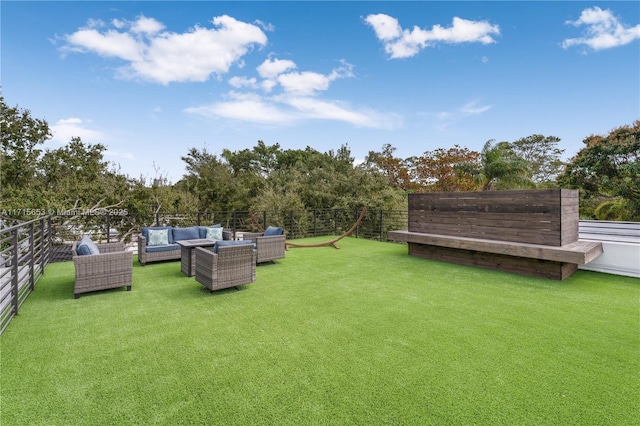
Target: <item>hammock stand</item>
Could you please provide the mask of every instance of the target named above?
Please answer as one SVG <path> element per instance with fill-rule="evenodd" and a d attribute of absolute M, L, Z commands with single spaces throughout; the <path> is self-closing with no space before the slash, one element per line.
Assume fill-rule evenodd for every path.
<path fill-rule="evenodd" d="M 320 243 L 310 244 L 300 244 L 288 242 L 285 242 L 285 248 L 288 252 L 289 247 L 308 248 L 312 248 L 328 246 L 330 245 L 337 249 L 341 248 L 337 244 L 338 241 L 354 232 L 357 228 L 360 223 L 363 219 L 367 210 L 367 207 L 364 207 L 361 213 L 358 218 L 354 224 L 347 232 L 336 238 L 332 240 Z M 248 211 L 250 215 L 255 224 L 261 232 L 264 232 L 264 228 L 261 226 L 251 210 Z"/>

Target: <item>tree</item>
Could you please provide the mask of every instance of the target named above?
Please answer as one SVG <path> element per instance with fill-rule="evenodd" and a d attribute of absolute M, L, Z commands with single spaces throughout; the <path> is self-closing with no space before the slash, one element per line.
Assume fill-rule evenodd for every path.
<path fill-rule="evenodd" d="M 534 134 L 511 143 L 515 155 L 525 160 L 528 164 L 530 179 L 537 184 L 552 185 L 563 170 L 564 164 L 561 158 L 564 150 L 557 148 L 560 138 L 552 136 L 545 136 L 538 134 Z"/>
<path fill-rule="evenodd" d="M 411 159 L 414 181 L 418 191 L 423 192 L 427 192 L 440 191 L 444 192 L 453 191 L 466 191 L 473 190 L 475 186 L 473 178 L 470 174 L 463 173 L 457 166 L 462 163 L 476 164 L 479 162 L 480 154 L 467 148 L 462 148 L 456 145 L 448 150 L 441 148 L 431 151 L 425 151 L 423 155 L 419 157 Z"/>
<path fill-rule="evenodd" d="M 585 147 L 580 150 L 576 156 L 571 159 L 563 174 L 557 179 L 560 185 L 573 188 L 581 188 L 584 193 L 584 202 L 581 206 L 585 215 L 596 217 L 597 210 L 602 212 L 602 218 L 622 220 L 640 220 L 640 119 L 630 125 L 622 126 L 612 130 L 607 136 L 592 135 L 584 139 Z"/>
<path fill-rule="evenodd" d="M 400 158 L 396 158 L 393 154 L 396 148 L 389 144 L 384 144 L 381 152 L 370 151 L 365 159 L 365 164 L 368 169 L 375 172 L 382 173 L 387 179 L 390 185 L 397 189 L 405 191 L 411 191 L 415 190 L 415 186 L 411 179 L 409 168 L 406 161 Z"/>
<path fill-rule="evenodd" d="M 29 193 L 34 183 L 37 165 L 42 150 L 37 148 L 52 137 L 48 124 L 45 120 L 33 118 L 29 110 L 7 106 L 2 96 L 0 95 L 0 188 L 2 192 L 0 199 L 5 207 L 12 206 L 18 208 L 28 206 L 21 200 L 28 195 L 30 199 L 34 199 Z"/>
<path fill-rule="evenodd" d="M 241 184 L 235 179 L 229 166 L 205 148 L 201 150 L 192 147 L 186 156 L 180 157 L 186 164 L 187 173 L 177 185 L 180 188 L 191 193 L 199 199 L 199 209 L 203 211 L 230 210 L 238 208 L 244 208 L 244 206 L 239 206 L 234 202 L 238 199 L 236 191 L 241 189 Z"/>
<path fill-rule="evenodd" d="M 529 171 L 527 161 L 517 155 L 510 142 L 501 142 L 494 144 L 495 140 L 490 140 L 486 142 L 480 155 L 480 163 L 467 162 L 461 163 L 457 166 L 458 170 L 462 173 L 468 173 L 472 175 L 476 184 L 482 190 L 491 190 L 495 189 L 500 190 L 524 188 L 535 186 L 529 178 Z"/>

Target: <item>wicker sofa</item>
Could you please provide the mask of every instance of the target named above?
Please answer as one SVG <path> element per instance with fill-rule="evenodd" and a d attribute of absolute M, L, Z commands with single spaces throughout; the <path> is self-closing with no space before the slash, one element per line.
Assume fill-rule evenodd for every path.
<path fill-rule="evenodd" d="M 250 240 L 255 244 L 257 252 L 257 263 L 261 263 L 270 261 L 275 263 L 275 259 L 285 258 L 285 243 L 286 237 L 282 228 L 269 226 L 263 233 L 243 233 L 243 240 Z"/>
<path fill-rule="evenodd" d="M 138 261 L 143 266 L 150 262 L 154 262 L 170 260 L 177 260 L 181 259 L 181 248 L 177 241 L 194 239 L 207 238 L 207 230 L 211 228 L 218 228 L 222 229 L 222 240 L 233 240 L 233 233 L 222 228 L 220 224 L 209 226 L 175 227 L 168 226 L 166 227 L 143 227 L 141 234 L 138 235 Z M 163 241 L 150 241 L 150 236 L 155 237 L 153 233 L 158 231 L 167 233 L 167 239 Z"/>
<path fill-rule="evenodd" d="M 120 242 L 95 244 L 86 236 L 81 241 L 73 244 L 72 251 L 75 270 L 74 298 L 79 298 L 80 294 L 95 291 L 123 287 L 130 291 L 132 286 L 132 252 L 125 251 L 124 243 Z"/>
<path fill-rule="evenodd" d="M 251 243 L 247 241 L 219 241 L 212 249 L 199 247 L 195 248 L 196 264 L 195 279 L 211 292 L 226 288 L 235 287 L 254 282 L 256 278 L 256 251 Z"/>

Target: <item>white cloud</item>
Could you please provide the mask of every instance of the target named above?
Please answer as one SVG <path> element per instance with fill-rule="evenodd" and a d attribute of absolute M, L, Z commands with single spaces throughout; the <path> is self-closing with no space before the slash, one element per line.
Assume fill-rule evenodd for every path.
<path fill-rule="evenodd" d="M 73 137 L 79 137 L 86 143 L 101 143 L 105 136 L 100 132 L 86 127 L 86 122 L 82 119 L 73 117 L 71 118 L 58 120 L 55 124 L 51 126 L 52 134 L 52 141 L 62 144 L 66 144 L 70 142 Z"/>
<path fill-rule="evenodd" d="M 331 82 L 341 78 L 346 78 L 353 77 L 353 66 L 344 61 L 341 61 L 342 65 L 334 69 L 327 75 L 314 72 L 294 72 L 282 74 L 277 76 L 276 80 L 282 87 L 285 92 L 297 95 L 313 95 L 317 92 L 322 91 L 326 91 L 329 87 Z"/>
<path fill-rule="evenodd" d="M 232 87 L 237 88 L 247 87 L 250 88 L 257 88 L 257 81 L 255 78 L 251 78 L 234 76 L 235 77 L 233 77 L 229 79 L 229 83 Z"/>
<path fill-rule="evenodd" d="M 379 40 L 383 42 L 385 50 L 391 59 L 404 58 L 415 56 L 423 49 L 441 43 L 457 44 L 462 43 L 479 43 L 486 44 L 495 43 L 493 36 L 501 33 L 498 25 L 493 25 L 485 21 L 471 21 L 454 16 L 451 27 L 445 28 L 439 25 L 434 25 L 431 30 L 422 29 L 416 26 L 411 30 L 403 29 L 395 18 L 384 14 L 368 15 L 364 21 L 373 28 Z"/>
<path fill-rule="evenodd" d="M 186 112 L 208 117 L 232 119 L 260 124 L 287 124 L 295 120 L 295 116 L 291 112 L 283 111 L 277 106 L 269 102 L 258 95 L 254 94 L 243 94 L 236 92 L 229 92 L 229 101 L 217 102 L 210 105 L 186 108 Z"/>
<path fill-rule="evenodd" d="M 492 108 L 489 106 L 483 105 L 478 107 L 478 103 L 477 99 L 476 101 L 472 101 L 468 103 L 461 107 L 459 111 L 463 114 L 467 116 L 472 115 L 477 115 L 485 112 Z"/>
<path fill-rule="evenodd" d="M 453 125 L 464 120 L 465 118 L 482 114 L 490 110 L 493 106 L 485 105 L 481 105 L 479 100 L 473 100 L 452 111 L 442 111 L 431 114 L 421 114 L 419 115 L 431 116 L 435 117 L 436 121 L 435 128 L 443 132 Z"/>
<path fill-rule="evenodd" d="M 295 72 L 279 75 L 277 80 L 284 90 L 287 92 L 299 95 L 312 95 L 318 91 L 323 91 L 327 90 L 331 81 L 328 76 L 314 72 L 303 72 L 301 73 Z"/>
<path fill-rule="evenodd" d="M 257 67 L 258 74 L 263 78 L 268 79 L 272 79 L 276 77 L 280 74 L 285 72 L 291 69 L 296 69 L 297 65 L 293 61 L 289 60 L 284 60 L 274 59 L 276 60 L 266 59 L 261 65 Z"/>
<path fill-rule="evenodd" d="M 401 119 L 395 115 L 386 115 L 370 111 L 358 111 L 341 106 L 338 102 L 324 101 L 309 97 L 285 97 L 280 100 L 292 107 L 307 118 L 341 121 L 360 127 L 387 129 L 398 128 L 401 124 Z"/>
<path fill-rule="evenodd" d="M 268 40 L 263 31 L 256 25 L 245 23 L 225 15 L 212 18 L 213 29 L 196 26 L 183 33 L 164 31 L 164 25 L 154 19 L 141 16 L 134 22 L 118 20 L 111 21 L 114 28 L 103 31 L 97 28 L 96 21 L 90 21 L 88 27 L 62 38 L 66 43 L 61 50 L 65 52 L 95 53 L 102 56 L 115 58 L 128 62 L 127 66 L 119 69 L 119 75 L 130 78 L 140 78 L 162 84 L 191 81 L 200 82 L 207 81 L 212 74 L 226 74 L 234 63 L 242 66 L 242 58 L 255 45 L 264 46 Z"/>
<path fill-rule="evenodd" d="M 340 61 L 340 65 L 327 74 L 308 71 L 290 71 L 298 68 L 294 61 L 269 58 L 255 69 L 264 80 L 258 82 L 255 78 L 241 77 L 233 77 L 228 82 L 236 89 L 262 89 L 262 93 L 233 91 L 227 93 L 227 100 L 206 105 L 187 108 L 185 112 L 210 117 L 217 117 L 238 120 L 260 124 L 292 124 L 300 120 L 317 119 L 347 122 L 359 127 L 382 128 L 388 129 L 400 126 L 401 120 L 398 116 L 391 114 L 383 114 L 372 111 L 349 108 L 336 101 L 320 100 L 313 97 L 328 90 L 332 82 L 338 79 L 353 77 L 353 66 L 344 60 Z M 278 93 L 271 95 L 278 88 Z"/>
<path fill-rule="evenodd" d="M 105 145 L 104 142 L 107 136 L 99 131 L 91 129 L 87 126 L 92 122 L 76 117 L 58 120 L 51 128 L 53 136 L 51 141 L 61 145 L 67 145 L 75 137 L 79 137 L 83 143 L 95 145 L 99 143 Z M 115 157 L 133 161 L 135 158 L 133 154 L 129 152 L 112 150 L 107 148 L 104 153 L 105 157 Z"/>
<path fill-rule="evenodd" d="M 391 129 L 401 126 L 402 122 L 401 118 L 393 114 L 384 114 L 372 111 L 359 111 L 342 106 L 338 102 L 319 100 L 312 97 L 283 95 L 266 97 L 253 93 L 228 92 L 228 100 L 198 107 L 186 108 L 186 112 L 207 117 L 233 119 L 258 124 L 268 124 L 291 125 L 302 120 L 328 120 L 345 122 L 360 127 Z"/>
<path fill-rule="evenodd" d="M 574 38 L 570 38 L 563 41 L 562 46 L 566 49 L 573 46 L 581 45 L 585 45 L 596 51 L 620 46 L 628 44 L 637 39 L 640 39 L 640 24 L 633 27 L 626 27 L 620 23 L 610 10 L 603 10 L 598 7 L 594 7 L 583 10 L 578 20 L 574 21 L 568 21 L 565 23 L 576 27 L 585 26 L 584 37 Z"/>
<path fill-rule="evenodd" d="M 379 40 L 384 41 L 389 41 L 398 38 L 402 35 L 402 29 L 397 19 L 385 14 L 372 14 L 365 17 L 365 22 L 372 26 Z"/>
<path fill-rule="evenodd" d="M 157 33 L 165 29 L 165 25 L 152 18 L 147 18 L 141 15 L 131 26 L 131 32 L 141 34 L 152 35 Z"/>
<path fill-rule="evenodd" d="M 63 47 L 63 51 L 67 51 L 83 53 L 93 52 L 101 56 L 112 57 L 116 57 L 126 61 L 136 62 L 142 60 L 142 47 L 130 34 L 122 33 L 112 30 L 101 33 L 95 29 L 83 29 L 65 37 L 68 46 Z"/>

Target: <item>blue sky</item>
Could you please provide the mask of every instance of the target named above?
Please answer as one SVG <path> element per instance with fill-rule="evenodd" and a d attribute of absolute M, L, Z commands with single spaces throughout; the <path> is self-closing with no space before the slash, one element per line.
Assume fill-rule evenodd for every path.
<path fill-rule="evenodd" d="M 185 173 L 182 159 L 191 148 L 206 149 L 218 156 L 224 148 L 234 151 L 254 147 L 259 140 L 286 149 L 313 148 L 324 153 L 348 145 L 357 161 L 363 159 L 370 150 L 379 151 L 387 143 L 397 148 L 395 155 L 403 158 L 457 145 L 479 151 L 487 140 L 512 141 L 535 134 L 559 137 L 567 159 L 581 150 L 585 136 L 606 133 L 640 118 L 640 7 L 638 2 L 508 2 L 504 1 L 318 2 L 217 2 L 128 2 L 1 1 L 1 85 L 6 104 L 30 110 L 34 117 L 47 120 L 55 135 L 45 146 L 54 150 L 79 135 L 85 143 L 102 143 L 107 147 L 106 160 L 119 164 L 124 174 L 152 179 L 161 175 L 175 183 Z"/>

